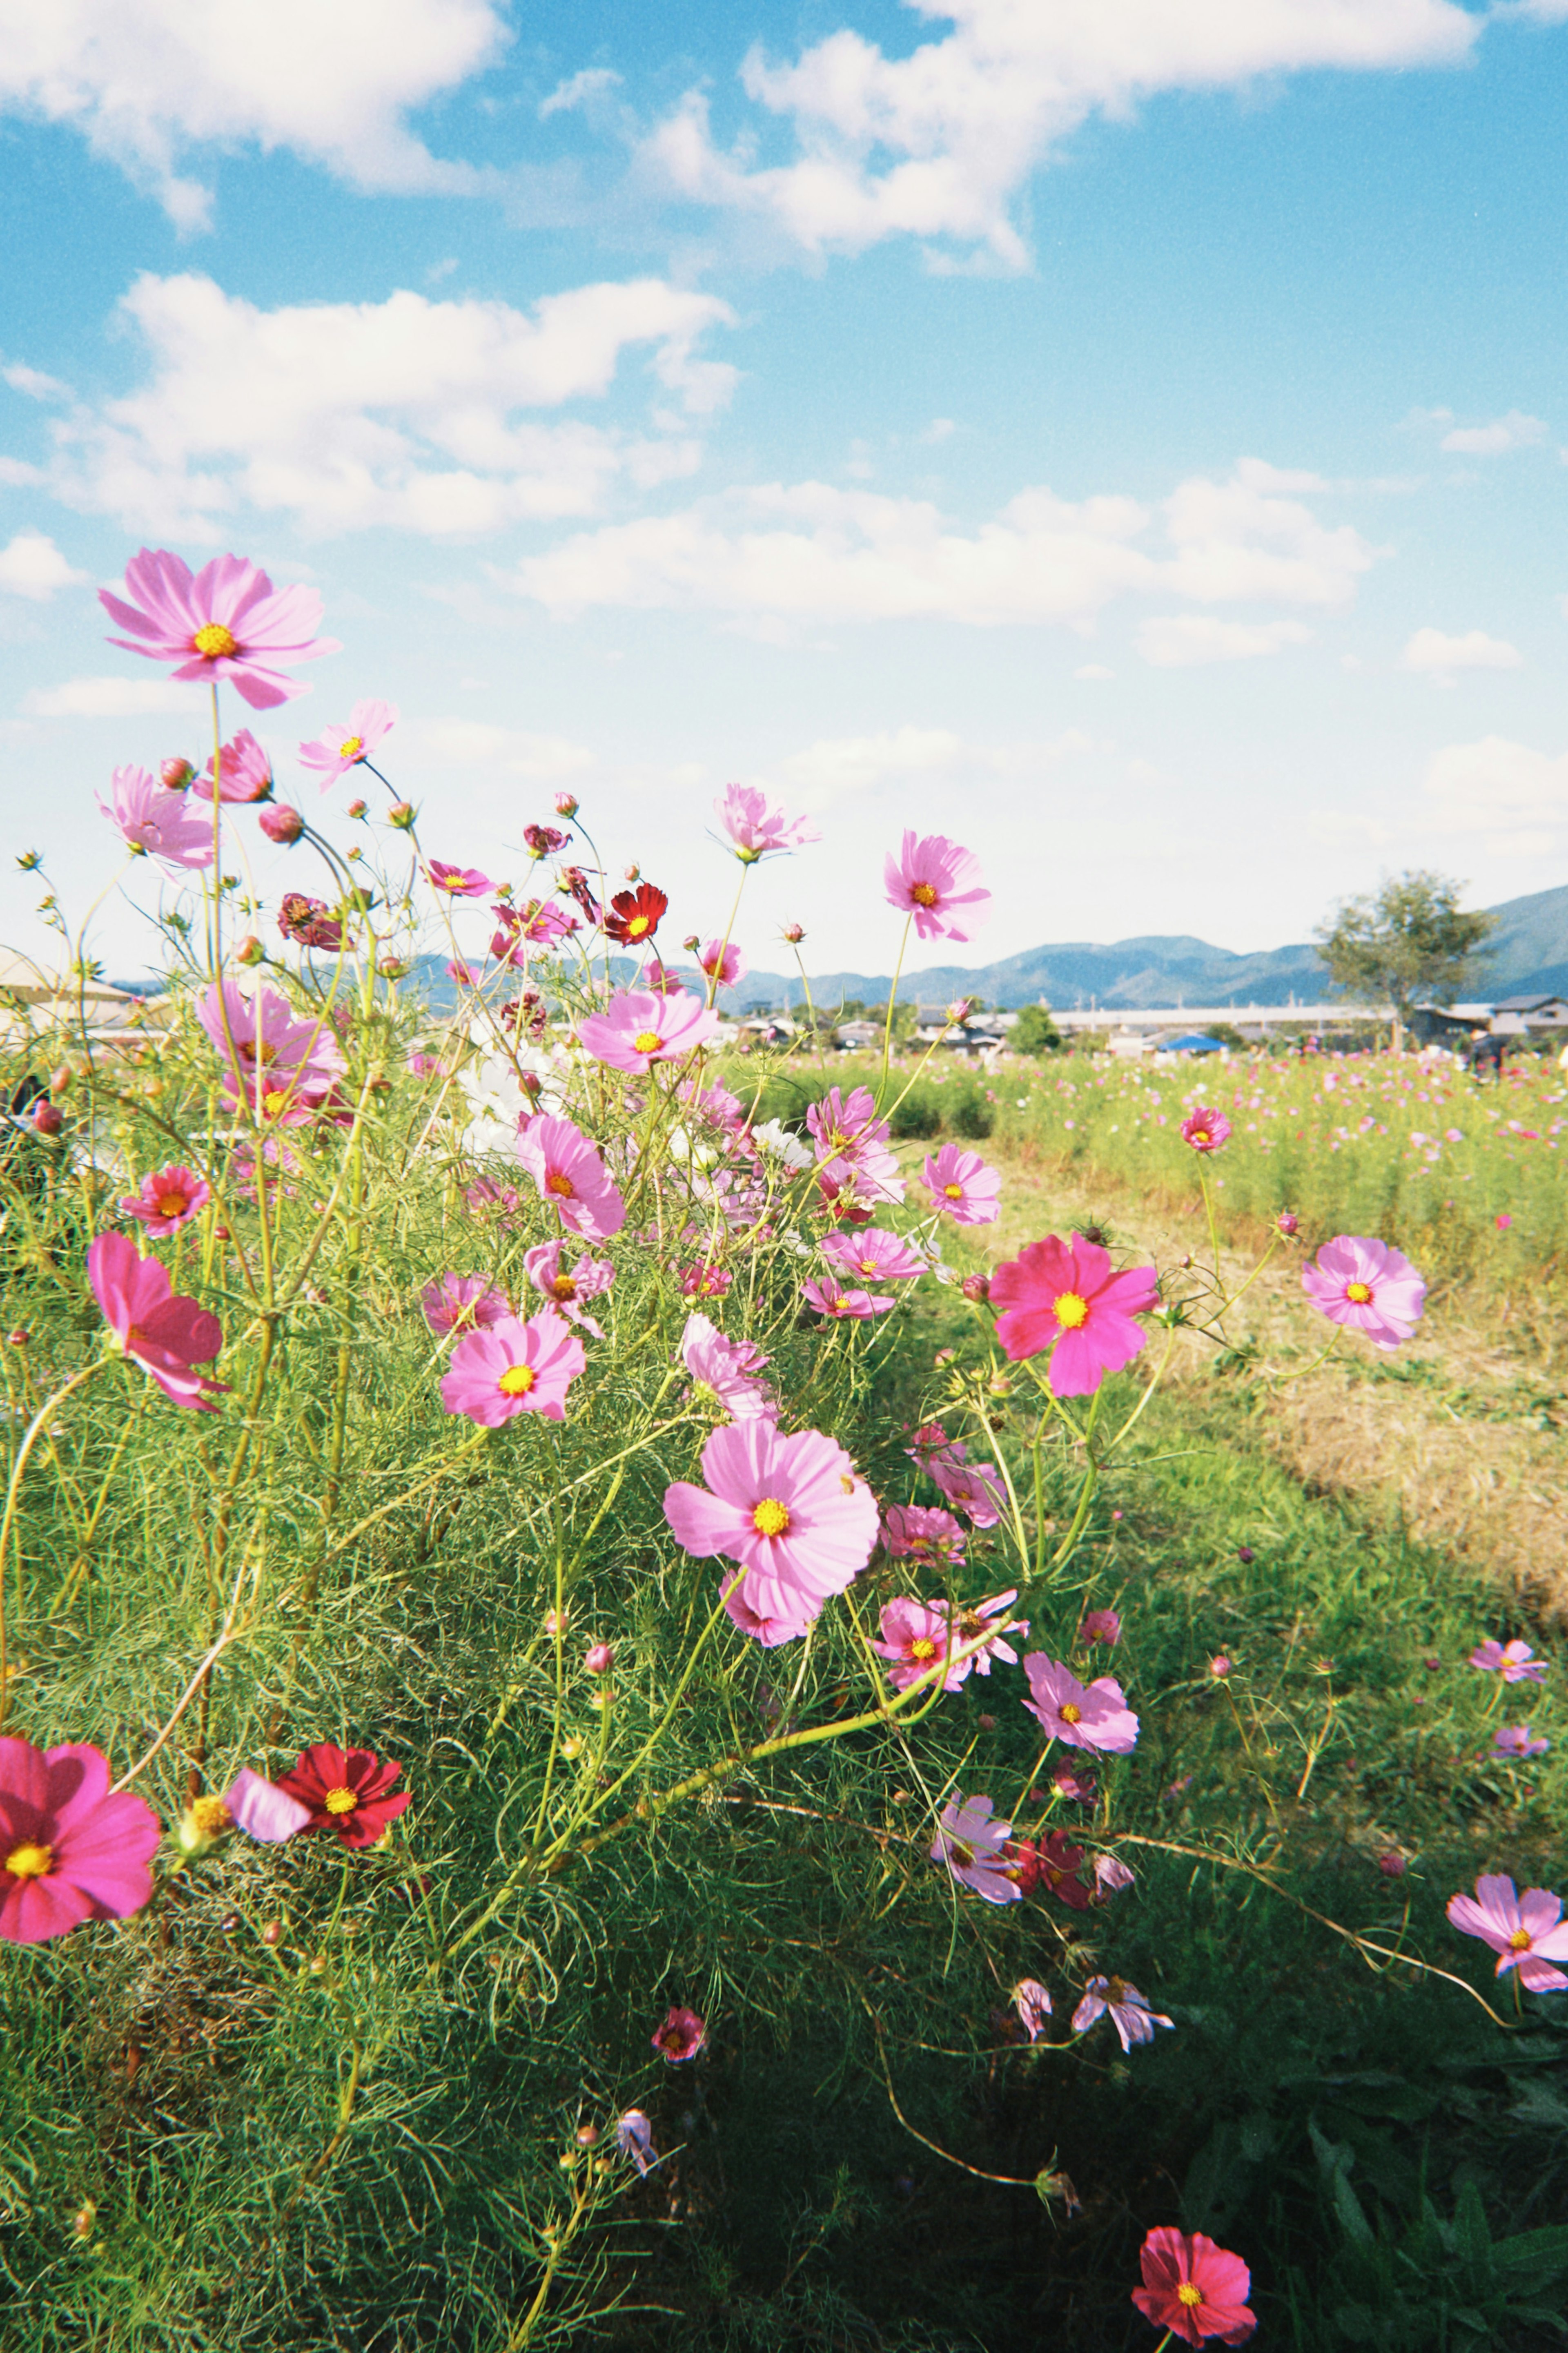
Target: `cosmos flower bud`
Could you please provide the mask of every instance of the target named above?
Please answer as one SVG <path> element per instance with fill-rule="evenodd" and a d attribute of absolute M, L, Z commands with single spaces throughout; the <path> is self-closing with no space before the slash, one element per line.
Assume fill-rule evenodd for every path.
<path fill-rule="evenodd" d="M 251 967 L 263 960 L 266 950 L 260 939 L 252 934 L 245 936 L 237 943 L 233 952 L 236 963 Z"/>
<path fill-rule="evenodd" d="M 350 802 L 346 812 L 351 819 L 361 819 L 367 814 L 367 802 L 362 797 L 357 797 Z"/>
<path fill-rule="evenodd" d="M 305 831 L 305 821 L 300 812 L 288 805 L 278 804 L 264 809 L 258 820 L 260 828 L 268 839 L 279 846 L 290 846 L 299 840 Z"/>
<path fill-rule="evenodd" d="M 579 804 L 577 797 L 568 791 L 563 790 L 554 794 L 552 805 L 556 813 L 563 818 L 570 819 L 577 814 Z"/>
<path fill-rule="evenodd" d="M 160 777 L 164 788 L 173 791 L 182 790 L 188 786 L 195 774 L 192 762 L 182 756 L 171 756 L 161 763 Z"/>
<path fill-rule="evenodd" d="M 1300 1231 L 1300 1219 L 1296 1213 L 1287 1209 L 1280 1213 L 1276 1221 L 1278 1232 L 1287 1238 L 1295 1236 Z"/>
<path fill-rule="evenodd" d="M 33 1106 L 32 1122 L 35 1130 L 39 1135 L 49 1138 L 57 1136 L 61 1133 L 64 1124 L 63 1115 L 56 1105 L 47 1100 L 40 1100 Z"/>
<path fill-rule="evenodd" d="M 94 2226 L 97 2211 L 95 2201 L 89 2200 L 84 2201 L 73 2218 L 72 2226 L 73 2235 L 84 2240 L 91 2236 Z"/>
<path fill-rule="evenodd" d="M 31 1336 L 30 1330 L 23 1325 L 11 1330 L 6 1335 L 7 1345 L 19 1348 L 30 1345 Z"/>
<path fill-rule="evenodd" d="M 962 1287 L 963 1298 L 973 1303 L 984 1303 L 989 1297 L 989 1282 L 987 1277 L 979 1273 L 971 1273 L 963 1278 Z"/>
<path fill-rule="evenodd" d="M 684 950 L 689 953 L 697 953 L 700 945 L 700 935 L 695 933 L 684 937 L 681 944 Z"/>
<path fill-rule="evenodd" d="M 588 1672 L 597 1675 L 608 1672 L 613 1666 L 615 1658 L 614 1645 L 600 1641 L 590 1646 L 584 1656 L 584 1667 Z"/>
<path fill-rule="evenodd" d="M 797 923 L 789 924 L 784 927 L 782 936 L 787 944 L 797 945 L 803 941 L 805 935 L 804 927 Z"/>
<path fill-rule="evenodd" d="M 408 829 L 415 821 L 416 812 L 412 803 L 400 801 L 392 805 L 387 813 L 389 823 L 399 829 Z"/>
<path fill-rule="evenodd" d="M 376 969 L 380 976 L 387 980 L 395 981 L 405 978 L 412 968 L 411 962 L 392 954 L 379 959 Z"/>

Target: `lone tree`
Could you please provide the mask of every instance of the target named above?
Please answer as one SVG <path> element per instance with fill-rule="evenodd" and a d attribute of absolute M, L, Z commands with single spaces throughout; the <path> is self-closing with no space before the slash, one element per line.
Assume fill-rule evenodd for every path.
<path fill-rule="evenodd" d="M 1037 1057 L 1060 1050 L 1063 1040 L 1049 1010 L 1039 1005 L 1025 1005 L 1008 1034 L 1007 1042 L 1014 1052 Z"/>
<path fill-rule="evenodd" d="M 1494 927 L 1496 918 L 1486 913 L 1462 911 L 1458 903 L 1462 884 L 1430 871 L 1414 871 L 1385 880 L 1377 893 L 1345 900 L 1315 934 L 1335 986 L 1345 994 L 1363 1000 L 1386 998 L 1394 1007 L 1394 1050 L 1400 1050 L 1403 1029 L 1415 1004 L 1422 998 L 1450 1005 L 1469 971 L 1472 955 Z"/>

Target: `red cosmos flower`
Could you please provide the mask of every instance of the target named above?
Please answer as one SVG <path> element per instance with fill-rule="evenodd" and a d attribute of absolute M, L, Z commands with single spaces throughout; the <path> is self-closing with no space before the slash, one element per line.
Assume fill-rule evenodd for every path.
<path fill-rule="evenodd" d="M 1249 2269 L 1241 2258 L 1201 2233 L 1187 2235 L 1168 2225 L 1149 2232 L 1140 2255 L 1144 2285 L 1131 2292 L 1131 2299 L 1148 2321 L 1194 2346 L 1212 2337 L 1227 2345 L 1238 2345 L 1256 2331 L 1257 2318 L 1245 2303 L 1250 2288 Z"/>
<path fill-rule="evenodd" d="M 1054 1831 L 1037 1844 L 1038 1884 L 1077 1911 L 1087 1910 L 1092 1899 L 1092 1890 L 1078 1874 L 1084 1859 L 1084 1851 L 1068 1840 L 1064 1831 Z"/>
<path fill-rule="evenodd" d="M 652 939 L 668 905 L 668 895 L 655 886 L 642 882 L 636 891 L 624 891 L 614 894 L 605 919 L 605 929 L 608 936 L 618 944 L 636 946 Z"/>
<path fill-rule="evenodd" d="M 310 1809 L 310 1829 L 331 1829 L 346 1847 L 362 1848 L 377 1842 L 393 1819 L 402 1814 L 412 1801 L 408 1791 L 387 1794 L 402 1771 L 400 1765 L 384 1762 L 366 1748 L 344 1749 L 326 1742 L 312 1745 L 300 1755 L 295 1767 L 278 1779 L 276 1786 Z"/>

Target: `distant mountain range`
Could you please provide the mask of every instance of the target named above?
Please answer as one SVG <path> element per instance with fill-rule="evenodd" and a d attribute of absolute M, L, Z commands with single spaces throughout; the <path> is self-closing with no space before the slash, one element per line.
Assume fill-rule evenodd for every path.
<path fill-rule="evenodd" d="M 1149 1008 L 1321 1003 L 1333 992 L 1316 947 L 1302 943 L 1248 954 L 1233 953 L 1190 936 L 1149 935 L 1106 944 L 1081 943 L 1045 945 L 984 966 L 943 965 L 903 975 L 899 997 L 923 1004 L 944 1003 L 963 994 L 1007 1008 L 1043 999 L 1060 1011 L 1095 1003 L 1109 1008 Z M 1568 993 L 1568 885 L 1507 902 L 1490 911 L 1499 919 L 1474 983 L 1474 997 L 1486 1000 L 1534 990 Z M 799 976 L 756 971 L 720 997 L 726 1011 L 799 1004 L 804 999 Z M 840 971 L 811 976 L 812 999 L 822 1008 L 834 1008 L 846 998 L 885 1003 L 891 975 Z M 431 1003 L 438 1008 L 456 1000 L 442 958 L 419 960 Z M 611 969 L 623 984 L 636 967 L 617 957 Z"/>

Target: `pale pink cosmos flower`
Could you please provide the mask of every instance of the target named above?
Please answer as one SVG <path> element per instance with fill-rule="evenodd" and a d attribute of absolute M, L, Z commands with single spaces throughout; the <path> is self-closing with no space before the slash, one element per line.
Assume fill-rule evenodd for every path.
<path fill-rule="evenodd" d="M 214 855 L 211 822 L 191 817 L 185 791 L 167 789 L 144 768 L 127 765 L 113 770 L 111 780 L 112 802 L 98 799 L 102 813 L 118 828 L 128 848 L 137 854 L 149 855 L 172 871 L 193 871 L 211 865 Z"/>
<path fill-rule="evenodd" d="M 884 881 L 888 902 L 911 916 L 920 939 L 945 937 L 966 942 L 985 918 L 984 913 L 958 917 L 953 911 L 972 907 L 988 912 L 991 892 L 981 884 L 979 861 L 973 853 L 942 836 L 918 837 L 913 828 L 905 828 L 899 855 L 886 858 Z"/>
<path fill-rule="evenodd" d="M 565 1226 L 589 1242 L 609 1240 L 625 1223 L 625 1204 L 595 1148 L 573 1122 L 560 1115 L 539 1113 L 522 1121 L 516 1147 L 521 1165 L 532 1176 L 542 1197 L 554 1208 Z"/>
<path fill-rule="evenodd" d="M 968 1518 L 973 1527 L 979 1530 L 998 1525 L 1008 1504 L 994 1466 L 972 1464 L 937 1455 L 928 1460 L 927 1470 L 952 1506 Z"/>
<path fill-rule="evenodd" d="M 1500 1726 L 1493 1734 L 1493 1750 L 1499 1757 L 1527 1758 L 1548 1753 L 1551 1744 L 1545 1737 L 1532 1736 L 1530 1725 L 1526 1724 Z"/>
<path fill-rule="evenodd" d="M 943 1666 L 947 1654 L 948 1630 L 944 1615 L 940 1610 L 911 1597 L 897 1597 L 883 1605 L 879 1613 L 880 1638 L 870 1644 L 873 1651 L 890 1662 L 888 1680 L 900 1692 L 923 1678 L 934 1681 L 934 1671 Z M 942 1687 L 946 1693 L 958 1689 L 963 1679 L 963 1670 L 950 1668 L 942 1675 Z"/>
<path fill-rule="evenodd" d="M 211 1193 L 207 1181 L 183 1165 L 172 1165 L 147 1175 L 136 1195 L 121 1198 L 118 1205 L 123 1214 L 143 1225 L 151 1239 L 164 1239 L 181 1229 L 211 1202 Z"/>
<path fill-rule="evenodd" d="M 273 771 L 269 756 L 248 729 L 240 729 L 230 742 L 222 745 L 190 787 L 195 797 L 209 803 L 213 802 L 216 766 L 219 803 L 226 805 L 247 805 L 268 800 L 273 787 Z"/>
<path fill-rule="evenodd" d="M 396 723 L 400 713 L 396 705 L 378 700 L 364 700 L 355 703 L 346 726 L 330 725 L 318 739 L 299 744 L 298 756 L 302 765 L 319 774 L 323 792 L 353 766 L 368 759 Z"/>
<path fill-rule="evenodd" d="M 23 1737 L 0 1736 L 0 1940 L 37 1944 L 69 1932 L 84 1920 L 131 1916 L 149 1902 L 153 1887 L 151 1862 L 162 1836 L 157 1818 L 141 1798 L 129 1792 L 110 1794 L 109 1761 L 95 1746 L 69 1743 L 41 1751 Z"/>
<path fill-rule="evenodd" d="M 176 1406 L 202 1411 L 215 1410 L 212 1398 L 227 1388 L 195 1369 L 216 1356 L 222 1345 L 222 1329 L 216 1318 L 188 1297 L 174 1293 L 168 1271 L 155 1260 L 142 1260 L 127 1236 L 104 1233 L 91 1242 L 85 1267 L 93 1294 L 121 1351 L 142 1366 Z"/>
<path fill-rule="evenodd" d="M 1375 1239 L 1341 1235 L 1321 1247 L 1316 1262 L 1302 1267 L 1302 1284 L 1313 1305 L 1332 1323 L 1361 1331 L 1380 1349 L 1391 1352 L 1411 1337 L 1423 1312 L 1426 1284 L 1402 1252 Z"/>
<path fill-rule="evenodd" d="M 1117 1977 L 1097 1976 L 1089 1978 L 1084 1994 L 1073 2013 L 1071 2022 L 1074 2032 L 1083 2033 L 1103 2015 L 1109 2013 L 1125 2053 L 1136 2044 L 1152 2042 L 1156 2026 L 1173 2030 L 1173 2019 L 1152 2011 L 1146 1997 L 1135 1987 Z"/>
<path fill-rule="evenodd" d="M 258 1103 L 272 1092 L 325 1088 L 336 1082 L 345 1068 L 343 1052 L 330 1027 L 321 1018 L 297 1017 L 288 998 L 268 987 L 248 994 L 235 981 L 226 979 L 204 990 L 195 1008 L 199 1025 L 228 1064 L 225 1078 L 226 1090 Z"/>
<path fill-rule="evenodd" d="M 713 803 L 717 817 L 730 837 L 741 862 L 750 864 L 773 852 L 786 851 L 821 839 L 820 830 L 805 819 L 789 819 L 761 788 L 732 783 L 727 786 L 723 797 Z"/>
<path fill-rule="evenodd" d="M 977 1154 L 949 1142 L 926 1158 L 921 1177 L 936 1208 L 961 1225 L 973 1226 L 996 1221 L 999 1213 L 1002 1176 Z"/>
<path fill-rule="evenodd" d="M 1505 1683 L 1513 1683 L 1526 1680 L 1543 1680 L 1548 1671 L 1548 1662 L 1534 1659 L 1533 1647 L 1517 1639 L 1501 1645 L 1495 1638 L 1488 1638 L 1470 1654 L 1468 1662 L 1472 1667 L 1488 1672 L 1500 1672 Z"/>
<path fill-rule="evenodd" d="M 650 2121 L 643 2111 L 630 2108 L 621 2116 L 616 2126 L 616 2140 L 618 2152 L 632 2162 L 639 2177 L 645 2177 L 656 2160 L 652 2156 L 652 2129 Z"/>
<path fill-rule="evenodd" d="M 1518 1895 L 1511 1876 L 1483 1874 L 1476 1881 L 1476 1895 L 1456 1894 L 1447 1905 L 1447 1919 L 1462 1933 L 1480 1939 L 1500 1955 L 1495 1974 L 1500 1977 L 1517 1968 L 1521 1982 L 1531 1991 L 1541 1992 L 1568 1989 L 1568 1977 L 1550 1964 L 1568 1958 L 1568 1924 L 1562 1924 L 1563 1904 L 1558 1894 L 1537 1887 Z"/>
<path fill-rule="evenodd" d="M 818 1166 L 818 1182 L 824 1203 L 830 1210 L 858 1224 L 867 1223 L 876 1204 L 902 1202 L 906 1187 L 889 1145 L 890 1124 L 877 1117 L 875 1101 L 868 1089 L 856 1088 L 846 1100 L 837 1087 L 806 1110 L 806 1126 L 813 1138 Z"/>
<path fill-rule="evenodd" d="M 439 1388 L 447 1413 L 463 1414 L 483 1427 L 496 1428 L 523 1412 L 537 1412 L 552 1420 L 563 1420 L 569 1384 L 585 1368 L 584 1346 L 561 1316 L 547 1305 L 525 1322 L 510 1315 L 487 1329 L 475 1330 L 458 1343 Z"/>
<path fill-rule="evenodd" d="M 597 1060 L 630 1075 L 644 1075 L 655 1062 L 680 1059 L 702 1045 L 719 1028 L 720 1016 L 689 994 L 665 995 L 632 990 L 611 997 L 603 1013 L 587 1016 L 575 1024 L 576 1037 Z"/>
<path fill-rule="evenodd" d="M 1051 1349 L 1050 1385 L 1058 1397 L 1089 1395 L 1098 1389 L 1106 1374 L 1122 1369 L 1145 1345 L 1145 1335 L 1131 1318 L 1152 1308 L 1158 1296 L 1155 1269 L 1152 1265 L 1113 1273 L 1108 1250 L 1075 1234 L 1068 1245 L 1053 1235 L 1026 1247 L 1016 1260 L 1003 1262 L 991 1276 L 990 1303 L 1002 1308 L 996 1335 L 1009 1359 L 1024 1359 Z"/>
<path fill-rule="evenodd" d="M 770 1361 L 751 1341 L 730 1341 L 707 1315 L 699 1312 L 689 1315 L 679 1345 L 679 1357 L 693 1379 L 692 1396 L 734 1419 L 777 1419 L 778 1406 L 768 1386 L 756 1377 Z"/>
<path fill-rule="evenodd" d="M 1123 1891 L 1134 1883 L 1135 1873 L 1118 1856 L 1100 1852 L 1094 1858 L 1093 1871 L 1098 1892 L 1103 1896 Z"/>
<path fill-rule="evenodd" d="M 421 1306 L 430 1330 L 438 1336 L 478 1329 L 489 1329 L 515 1314 L 508 1296 L 483 1276 L 448 1272 L 426 1284 L 421 1293 Z"/>
<path fill-rule="evenodd" d="M 891 1311 L 896 1302 L 890 1297 L 874 1296 L 862 1289 L 845 1289 L 831 1276 L 805 1282 L 801 1286 L 803 1297 L 814 1311 L 831 1320 L 865 1320 Z"/>
<path fill-rule="evenodd" d="M 426 869 L 426 878 L 432 889 L 441 895 L 451 899 L 485 897 L 496 888 L 491 880 L 478 870 L 462 868 L 432 859 Z"/>
<path fill-rule="evenodd" d="M 911 1558 L 935 1570 L 964 1563 L 967 1536 L 959 1521 L 946 1509 L 913 1505 L 889 1505 L 883 1514 L 880 1542 L 890 1558 Z"/>
<path fill-rule="evenodd" d="M 111 618 L 132 635 L 108 641 L 146 657 L 174 662 L 172 677 L 182 680 L 229 679 L 252 709 L 272 708 L 308 690 L 273 666 L 311 659 L 340 649 L 337 641 L 314 637 L 321 617 L 321 599 L 315 590 L 300 585 L 275 591 L 268 575 L 231 554 L 213 559 L 195 576 L 177 554 L 143 548 L 128 565 L 124 580 L 130 601 L 100 589 L 99 597 Z"/>
<path fill-rule="evenodd" d="M 493 909 L 500 925 L 490 940 L 490 955 L 504 965 L 523 961 L 528 947 L 550 948 L 580 928 L 578 918 L 571 909 L 553 900 L 531 900 L 520 910 L 503 902 Z"/>
<path fill-rule="evenodd" d="M 849 1233 L 833 1233 L 823 1238 L 822 1252 L 838 1275 L 866 1282 L 912 1280 L 926 1272 L 926 1261 L 902 1237 L 882 1229 L 873 1227 Z"/>
<path fill-rule="evenodd" d="M 978 1602 L 959 1605 L 952 1616 L 951 1641 L 955 1652 L 968 1652 L 956 1659 L 954 1672 L 961 1683 L 972 1671 L 989 1676 L 994 1658 L 1016 1664 L 1018 1654 L 998 1629 L 994 1631 L 989 1621 L 997 1618 L 1006 1619 L 1018 1597 L 1018 1588 L 1009 1588 Z M 944 1599 L 932 1605 L 945 1621 L 949 1615 L 949 1605 Z M 1016 1621 L 1007 1630 L 1026 1633 L 1029 1621 Z"/>
<path fill-rule="evenodd" d="M 876 1539 L 877 1503 L 845 1450 L 826 1435 L 809 1430 L 785 1436 L 769 1420 L 754 1419 L 723 1425 L 709 1436 L 700 1456 L 704 1487 L 686 1481 L 671 1483 L 664 1497 L 665 1515 L 679 1543 L 697 1557 L 724 1555 L 745 1572 L 739 1585 L 724 1580 L 758 1619 L 796 1621 L 816 1613 L 826 1599 L 845 1589 L 867 1565 Z"/>
<path fill-rule="evenodd" d="M 1086 1611 L 1079 1630 L 1079 1643 L 1101 1643 L 1113 1648 L 1121 1640 L 1121 1623 L 1118 1613 L 1111 1609 Z"/>
<path fill-rule="evenodd" d="M 810 1603 L 803 1598 L 789 1615 L 765 1616 L 752 1609 L 744 1597 L 743 1580 L 730 1579 L 721 1594 L 724 1609 L 738 1630 L 763 1648 L 773 1648 L 803 1638 L 821 1613 L 822 1602 Z"/>
<path fill-rule="evenodd" d="M 1022 1900 L 1022 1889 L 1012 1873 L 1012 1865 L 1005 1851 L 1013 1831 L 1010 1820 L 992 1820 L 993 1799 L 982 1794 L 964 1799 L 956 1794 L 943 1809 L 930 1852 L 932 1861 L 944 1864 L 956 1883 L 968 1887 L 990 1904 L 1004 1905 Z"/>
<path fill-rule="evenodd" d="M 746 958 L 739 947 L 715 937 L 702 946 L 699 957 L 700 967 L 710 978 L 727 987 L 737 986 L 747 975 L 749 967 Z"/>
<path fill-rule="evenodd" d="M 223 1795 L 222 1801 L 237 1829 L 257 1842 L 283 1843 L 310 1825 L 312 1810 L 289 1792 L 247 1767 L 242 1769 Z"/>
<path fill-rule="evenodd" d="M 1038 1980 L 1026 1978 L 1019 1980 L 1013 1989 L 1011 2000 L 1031 2044 L 1040 2040 L 1045 2031 L 1046 2021 L 1052 2014 L 1053 2007 L 1050 1993 Z"/>
<path fill-rule="evenodd" d="M 604 1294 L 615 1281 L 614 1263 L 584 1252 L 569 1272 L 562 1264 L 563 1244 L 559 1239 L 526 1250 L 522 1262 L 531 1285 L 552 1302 L 570 1321 L 602 1339 L 605 1334 L 596 1320 L 584 1311 L 583 1302 Z"/>
<path fill-rule="evenodd" d="M 1136 1746 L 1140 1719 L 1126 1707 L 1122 1688 L 1114 1677 L 1101 1677 L 1086 1686 L 1071 1674 L 1070 1669 L 1037 1651 L 1026 1658 L 1025 1668 L 1032 1696 L 1022 1703 L 1049 1736 L 1069 1746 L 1116 1754 L 1127 1754 Z"/>
<path fill-rule="evenodd" d="M 1218 1109 L 1199 1108 L 1194 1110 L 1182 1124 L 1180 1131 L 1183 1140 L 1195 1152 L 1201 1155 L 1211 1154 L 1222 1149 L 1232 1134 L 1231 1124 Z"/>

